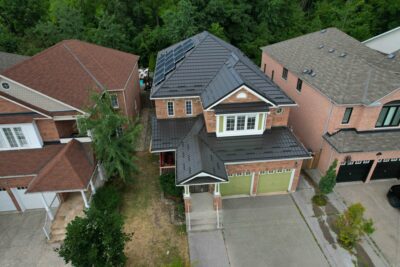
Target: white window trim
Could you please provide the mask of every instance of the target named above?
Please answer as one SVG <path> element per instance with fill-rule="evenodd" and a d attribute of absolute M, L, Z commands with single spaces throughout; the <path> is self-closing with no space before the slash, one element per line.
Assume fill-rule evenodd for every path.
<path fill-rule="evenodd" d="M 185 109 L 186 115 L 191 116 L 193 115 L 193 104 L 192 100 L 186 100 L 185 103 Z M 188 103 L 190 103 L 190 109 L 191 113 L 188 113 L 187 106 Z"/>
<path fill-rule="evenodd" d="M 216 129 L 217 129 L 216 133 L 217 137 L 237 136 L 254 135 L 259 135 L 263 133 L 265 129 L 265 125 L 267 114 L 268 113 L 236 113 L 234 114 L 226 114 L 216 115 Z M 233 131 L 228 131 L 226 130 L 227 124 L 227 118 L 232 116 L 236 117 L 235 118 L 235 122 L 234 129 Z M 243 130 L 237 130 L 237 117 L 239 116 L 245 116 L 245 129 Z M 247 127 L 248 117 L 255 116 L 255 128 L 251 130 L 246 130 Z M 224 122 L 223 128 L 223 132 L 219 132 L 218 129 L 219 131 L 220 116 L 224 116 L 223 124 Z M 262 126 L 261 130 L 258 130 L 259 118 L 259 114 L 263 114 L 263 119 Z"/>
<path fill-rule="evenodd" d="M 0 125 L 0 136 L 5 142 L 6 147 L 0 147 L 0 151 L 13 150 L 29 149 L 36 148 L 41 148 L 43 144 L 42 140 L 37 129 L 35 124 L 29 123 L 22 123 L 20 124 L 4 124 Z M 12 133 L 16 141 L 18 146 L 16 147 L 11 147 L 5 135 L 3 129 L 6 128 L 11 128 Z M 27 144 L 27 146 L 20 146 L 18 139 L 13 129 L 13 128 L 17 127 L 20 127 L 23 134 L 26 140 Z"/>
<path fill-rule="evenodd" d="M 118 109 L 119 108 L 119 104 L 118 95 L 116 94 L 110 94 L 111 102 L 111 104 L 114 109 Z M 118 105 L 114 106 L 113 103 L 113 97 L 115 97 L 116 103 Z"/>
<path fill-rule="evenodd" d="M 167 101 L 167 106 L 166 104 L 167 111 L 167 115 L 168 117 L 172 117 L 175 116 L 175 106 L 174 101 Z M 168 106 L 169 108 L 169 103 L 172 103 L 172 115 L 169 114 L 169 110 Z"/>

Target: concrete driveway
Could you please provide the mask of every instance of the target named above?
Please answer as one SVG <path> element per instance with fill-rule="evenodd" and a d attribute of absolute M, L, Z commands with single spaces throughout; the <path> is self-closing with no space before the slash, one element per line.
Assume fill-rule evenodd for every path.
<path fill-rule="evenodd" d="M 400 182 L 396 179 L 389 180 L 373 181 L 369 184 L 357 183 L 345 184 L 347 183 L 336 184 L 335 191 L 343 198 L 347 205 L 354 203 L 359 202 L 366 208 L 365 217 L 373 219 L 376 229 L 372 236 L 373 239 L 389 262 L 394 266 L 400 266 L 400 211 L 395 209 L 390 206 L 387 200 L 386 195 L 390 187 L 395 184 L 400 184 Z"/>
<path fill-rule="evenodd" d="M 59 258 L 57 253 L 52 250 L 57 246 L 54 246 L 47 244 L 42 228 L 45 216 L 45 211 L 29 211 L 24 213 L 14 213 L 4 214 L 0 213 L 0 266 L 65 266 L 63 259 Z"/>
<path fill-rule="evenodd" d="M 290 196 L 291 195 L 277 195 L 275 196 L 267 196 L 246 198 L 230 199 L 223 200 L 223 217 L 225 243 L 231 265 L 236 267 L 245 266 L 283 266 L 287 267 L 292 266 L 329 266 L 324 256 Z"/>

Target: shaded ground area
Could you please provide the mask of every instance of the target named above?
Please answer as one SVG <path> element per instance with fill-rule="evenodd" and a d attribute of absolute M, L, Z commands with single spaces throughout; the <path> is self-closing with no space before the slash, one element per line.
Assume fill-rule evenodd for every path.
<path fill-rule="evenodd" d="M 161 194 L 158 179 L 159 174 L 157 157 L 147 152 L 140 152 L 137 154 L 140 173 L 132 184 L 127 185 L 124 191 L 124 198 L 122 212 L 126 218 L 125 225 L 125 230 L 134 234 L 133 238 L 126 246 L 125 250 L 128 257 L 127 266 L 165 266 L 171 264 L 175 266 L 184 266 L 189 264 L 187 237 L 184 226 L 176 226 L 171 223 L 169 211 L 168 207 L 163 203 L 160 196 Z"/>
<path fill-rule="evenodd" d="M 326 259 L 318 246 L 306 224 L 295 205 L 290 195 L 277 195 L 275 196 L 267 196 L 247 198 L 231 199 L 223 200 L 224 232 L 225 242 L 229 257 L 230 262 L 232 266 L 318 266 L 328 266 Z"/>
<path fill-rule="evenodd" d="M 390 180 L 374 181 L 368 184 L 362 184 L 358 183 L 352 184 L 338 184 L 335 189 L 348 205 L 359 202 L 366 208 L 365 217 L 373 219 L 376 230 L 371 236 L 392 266 L 400 266 L 400 211 L 391 207 L 387 200 L 386 195 L 390 187 L 395 184 L 400 184 L 397 179 Z"/>
<path fill-rule="evenodd" d="M 59 257 L 57 253 L 52 250 L 59 245 L 51 245 L 47 243 L 42 228 L 45 216 L 45 210 L 37 210 L 35 211 L 27 211 L 23 213 L 0 214 L 0 266 L 65 266 L 63 259 Z"/>

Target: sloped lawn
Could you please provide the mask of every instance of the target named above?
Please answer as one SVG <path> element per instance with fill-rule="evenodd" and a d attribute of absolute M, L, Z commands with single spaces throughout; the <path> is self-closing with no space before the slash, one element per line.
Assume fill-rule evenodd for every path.
<path fill-rule="evenodd" d="M 161 201 L 160 188 L 158 178 L 159 174 L 158 163 L 158 158 L 147 152 L 140 152 L 137 154 L 140 173 L 133 183 L 126 186 L 123 195 L 123 200 L 122 213 L 126 217 L 125 224 L 125 231 L 133 233 L 132 240 L 128 242 L 125 248 L 128 259 L 127 266 L 188 266 L 189 261 L 187 237 L 184 228 L 173 225 L 170 221 L 169 208 Z"/>

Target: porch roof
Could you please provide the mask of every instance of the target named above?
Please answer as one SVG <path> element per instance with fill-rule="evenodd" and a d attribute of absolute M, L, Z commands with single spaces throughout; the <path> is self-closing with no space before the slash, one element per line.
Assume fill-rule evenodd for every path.
<path fill-rule="evenodd" d="M 183 184 L 186 185 L 191 185 L 206 184 L 217 183 L 224 182 L 222 181 L 210 176 L 199 176 Z"/>
<path fill-rule="evenodd" d="M 95 164 L 94 159 L 88 144 L 84 144 L 74 139 L 73 139 L 59 151 L 39 172 L 36 177 L 32 180 L 27 189 L 27 193 L 42 192 L 62 191 L 79 190 L 86 189 L 88 185 L 94 170 L 95 170 Z"/>

